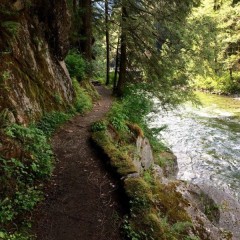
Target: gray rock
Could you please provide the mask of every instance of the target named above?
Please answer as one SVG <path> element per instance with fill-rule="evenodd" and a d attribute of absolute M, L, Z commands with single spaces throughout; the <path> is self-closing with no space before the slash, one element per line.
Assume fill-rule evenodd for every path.
<path fill-rule="evenodd" d="M 195 229 L 203 235 L 201 239 L 205 239 L 218 240 L 225 239 L 240 240 L 240 204 L 231 196 L 225 192 L 219 190 L 212 186 L 206 185 L 200 185 L 200 186 L 182 181 L 178 181 L 176 185 L 176 190 L 189 204 L 181 206 L 188 212 Z M 162 183 L 167 185 L 172 183 L 170 181 L 166 182 L 162 181 Z"/>
<path fill-rule="evenodd" d="M 231 232 L 233 235 L 232 239 L 235 240 L 239 240 L 240 238 L 240 204 L 231 196 L 229 194 L 214 187 L 209 185 L 204 184 L 206 185 L 201 184 L 203 185 L 199 185 L 199 187 L 216 205 L 219 211 L 219 218 L 217 224 L 218 227 L 225 229 Z"/>
<path fill-rule="evenodd" d="M 155 164 L 153 164 L 152 169 L 153 174 L 154 178 L 164 184 L 166 184 L 170 181 L 169 179 L 165 177 L 164 171 L 159 165 Z"/>
<path fill-rule="evenodd" d="M 181 205 L 181 208 L 185 209 L 191 219 L 194 227 L 194 233 L 201 237 L 201 240 L 227 240 L 232 239 L 230 234 L 226 231 L 216 224 L 216 220 L 218 219 L 218 211 L 216 208 L 216 218 L 212 220 L 209 219 L 209 216 L 206 215 L 206 211 L 202 210 L 207 206 L 205 205 L 213 206 L 214 202 L 197 186 L 193 184 L 182 181 L 177 181 L 176 187 L 175 191 L 179 194 L 181 194 L 181 198 L 185 200 L 185 203 Z M 171 184 L 170 180 L 167 184 Z"/>
<path fill-rule="evenodd" d="M 178 168 L 177 157 L 169 150 L 167 151 L 165 151 L 159 154 L 160 157 L 165 159 L 167 163 L 166 164 L 163 169 L 164 171 L 164 175 L 169 178 L 176 178 L 177 174 L 179 169 Z"/>
<path fill-rule="evenodd" d="M 13 113 L 10 111 L 8 111 L 8 116 L 7 116 L 9 123 L 13 124 L 16 123 L 16 120 Z"/>
<path fill-rule="evenodd" d="M 138 136 L 136 143 L 136 151 L 133 163 L 135 163 L 134 164 L 138 170 L 139 173 L 141 173 L 145 170 L 149 169 L 152 165 L 154 162 L 153 156 L 152 149 L 150 145 L 149 140 L 140 136 Z"/>
<path fill-rule="evenodd" d="M 123 179 L 130 178 L 137 178 L 141 175 L 138 173 L 130 173 L 132 174 L 128 174 L 127 177 L 126 177 Z"/>
<path fill-rule="evenodd" d="M 153 171 L 154 177 L 159 180 L 161 181 L 164 176 L 164 173 L 162 168 L 158 165 L 154 164 L 152 169 Z"/>

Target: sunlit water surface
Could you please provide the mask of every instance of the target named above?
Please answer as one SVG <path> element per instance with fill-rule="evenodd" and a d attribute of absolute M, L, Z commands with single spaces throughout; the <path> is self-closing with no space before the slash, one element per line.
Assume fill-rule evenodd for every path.
<path fill-rule="evenodd" d="M 201 93 L 197 93 L 202 103 L 202 107 L 195 107 L 190 104 L 185 105 L 176 110 L 167 113 L 160 110 L 150 115 L 150 127 L 160 127 L 167 124 L 167 128 L 162 131 L 159 137 L 164 140 L 178 158 L 179 171 L 178 176 L 179 179 L 191 181 L 194 183 L 202 183 L 215 186 L 231 194 L 240 201 L 240 98 L 233 98 Z"/>

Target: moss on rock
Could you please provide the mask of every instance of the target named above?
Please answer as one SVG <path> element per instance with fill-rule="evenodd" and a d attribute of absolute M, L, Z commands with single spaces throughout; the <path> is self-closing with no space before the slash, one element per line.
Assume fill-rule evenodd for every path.
<path fill-rule="evenodd" d="M 17 1 L 11 2 L 5 0 L 1 2 L 0 21 L 0 46 L 1 50 L 0 55 L 0 82 L 1 86 L 0 93 L 0 111 L 6 108 L 13 113 L 18 123 L 27 123 L 38 118 L 47 112 L 52 111 L 66 110 L 72 102 L 74 95 L 71 80 L 65 72 L 62 60 L 68 49 L 68 42 L 67 37 L 69 29 L 69 17 L 67 11 L 66 0 L 56 1 L 52 1 L 47 4 L 43 1 L 37 1 L 33 0 L 29 6 L 25 1 Z M 44 14 L 51 16 L 51 21 L 50 23 Z M 64 20 L 60 15 L 66 16 Z M 19 11 L 19 6 L 24 7 Z M 56 94 L 60 96 L 57 100 Z M 47 37 L 52 35 L 51 39 Z M 44 28 L 40 27 L 44 24 Z M 64 101 L 57 101 L 60 99 Z"/>

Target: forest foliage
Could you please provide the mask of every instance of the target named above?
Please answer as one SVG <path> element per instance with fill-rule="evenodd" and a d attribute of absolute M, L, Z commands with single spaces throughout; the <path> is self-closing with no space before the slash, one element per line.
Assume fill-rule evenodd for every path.
<path fill-rule="evenodd" d="M 189 87 L 189 83 L 186 74 L 186 65 L 180 50 L 185 46 L 182 40 L 182 26 L 186 23 L 186 19 L 193 6 L 198 6 L 200 0 L 189 0 L 180 2 L 175 0 L 169 1 L 111 1 L 113 0 L 92 2 L 86 1 L 69 1 L 70 11 L 72 14 L 72 28 L 71 43 L 72 47 L 78 50 L 91 67 L 94 77 L 106 77 L 106 83 L 112 82 L 115 94 L 119 96 L 123 95 L 124 88 L 131 84 L 149 93 L 149 96 L 153 96 L 160 98 L 163 105 L 173 105 L 192 97 L 192 93 Z M 84 30 L 85 26 L 91 26 L 86 33 Z M 91 43 L 87 40 L 91 34 Z M 75 37 L 79 35 L 79 40 Z"/>
<path fill-rule="evenodd" d="M 191 14 L 188 18 L 183 37 L 183 41 L 186 43 L 187 47 L 183 52 L 183 56 L 187 61 L 187 71 L 189 76 L 189 80 L 194 87 L 212 92 L 221 93 L 239 93 L 240 89 L 239 59 L 240 43 L 239 27 L 240 5 L 238 1 L 227 0 L 223 1 L 206 0 L 202 0 L 201 6 L 193 9 Z"/>
<path fill-rule="evenodd" d="M 122 95 L 124 87 L 130 84 L 141 85 L 140 88 L 159 98 L 162 104 L 175 104 L 192 98 L 191 90 L 198 89 L 218 93 L 238 93 L 240 88 L 239 77 L 239 14 L 240 6 L 239 2 L 230 0 L 222 1 L 215 0 L 183 1 L 115 1 L 98 1 L 93 4 L 93 20 L 94 24 L 93 31 L 96 40 L 92 50 L 96 56 L 96 65 L 102 64 L 102 74 L 106 76 L 105 71 L 108 75 L 108 60 L 110 65 L 111 73 L 116 75 L 111 80 L 116 93 Z M 107 45 L 110 45 L 109 55 Z M 105 41 L 108 33 L 108 42 Z"/>

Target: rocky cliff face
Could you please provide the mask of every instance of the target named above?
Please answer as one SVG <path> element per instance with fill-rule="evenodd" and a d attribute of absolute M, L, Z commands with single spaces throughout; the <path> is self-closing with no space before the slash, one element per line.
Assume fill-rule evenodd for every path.
<path fill-rule="evenodd" d="M 8 115 L 11 120 L 20 123 L 27 123 L 32 120 L 37 119 L 44 113 L 53 110 L 66 109 L 71 102 L 74 96 L 70 79 L 63 60 L 68 52 L 68 37 L 70 29 L 70 18 L 67 7 L 66 0 L 1 0 L 0 5 L 0 114 L 4 111 Z"/>

